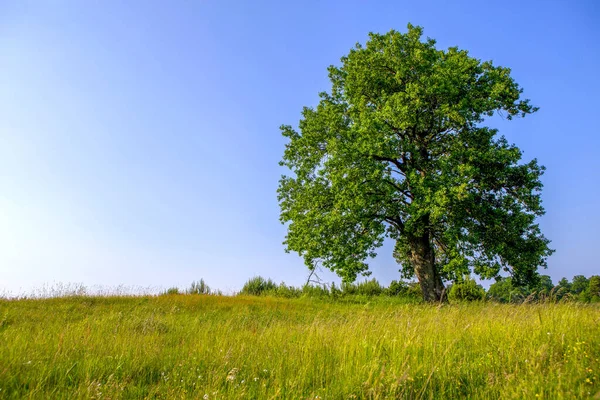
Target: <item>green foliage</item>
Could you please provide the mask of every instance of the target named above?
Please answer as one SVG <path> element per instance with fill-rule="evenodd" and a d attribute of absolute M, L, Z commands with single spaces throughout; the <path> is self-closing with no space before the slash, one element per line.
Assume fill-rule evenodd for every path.
<path fill-rule="evenodd" d="M 409 285 L 404 281 L 399 281 L 393 280 L 387 289 L 385 289 L 385 293 L 389 296 L 402 296 L 407 295 L 409 289 Z"/>
<path fill-rule="evenodd" d="M 487 292 L 487 297 L 488 299 L 496 301 L 500 303 L 506 303 L 510 302 L 510 293 L 512 289 L 511 283 L 509 279 L 504 278 L 502 279 L 497 279 L 496 282 L 491 285 Z"/>
<path fill-rule="evenodd" d="M 370 280 L 366 280 L 355 284 L 349 283 L 342 283 L 341 289 L 344 295 L 361 295 L 370 297 L 371 296 L 378 296 L 384 293 L 384 289 L 375 278 Z"/>
<path fill-rule="evenodd" d="M 589 290 L 591 295 L 594 296 L 600 296 L 600 276 L 596 275 L 589 277 Z"/>
<path fill-rule="evenodd" d="M 582 275 L 577 275 L 573 277 L 573 278 L 571 286 L 571 293 L 575 295 L 576 295 L 580 294 L 585 291 L 589 288 L 589 279 Z"/>
<path fill-rule="evenodd" d="M 449 293 L 449 301 L 479 301 L 484 299 L 486 294 L 485 291 L 481 285 L 477 284 L 475 280 L 468 277 L 461 281 L 456 283 L 451 286 Z"/>
<path fill-rule="evenodd" d="M 275 291 L 275 294 L 280 297 L 289 298 L 293 298 L 300 297 L 302 293 L 303 292 L 299 289 L 295 288 L 296 287 L 286 285 L 283 281 L 280 284 Z M 272 290 L 269 294 L 273 293 L 273 291 Z"/>
<path fill-rule="evenodd" d="M 419 283 L 417 282 L 412 282 L 408 284 L 408 289 L 407 293 L 408 297 L 413 298 L 418 298 L 422 299 L 423 295 L 421 287 Z"/>
<path fill-rule="evenodd" d="M 330 294 L 332 298 L 338 298 L 342 295 L 342 291 L 336 287 L 335 283 L 332 283 L 330 287 Z"/>
<path fill-rule="evenodd" d="M 538 280 L 537 284 L 533 287 L 533 291 L 535 291 L 538 295 L 545 296 L 549 296 L 552 291 L 554 287 L 554 285 L 550 276 L 546 275 L 541 275 Z"/>
<path fill-rule="evenodd" d="M 595 302 L 600 300 L 600 276 L 593 276 L 588 279 L 583 276 L 574 276 L 575 287 L 566 278 L 562 278 L 554 287 L 551 278 L 545 274 L 538 277 L 536 286 L 516 286 L 512 278 L 499 278 L 492 284 L 487 292 L 470 277 L 461 280 L 447 288 L 450 301 L 471 301 L 480 300 L 484 298 L 501 303 L 520 303 L 524 301 L 556 301 L 567 299 L 583 302 Z M 401 298 L 408 302 L 412 302 L 423 297 L 419 282 L 392 281 L 388 287 L 384 287 L 375 279 L 366 280 L 356 283 L 342 283 L 339 289 L 334 283 L 328 284 L 308 284 L 298 287 L 287 285 L 282 281 L 278 286 L 270 279 L 266 279 L 259 276 L 248 280 L 240 292 L 241 295 L 268 296 L 287 298 L 293 298 L 344 299 L 352 301 L 362 302 L 374 297 L 390 297 Z M 221 291 L 212 291 L 202 278 L 199 282 L 193 282 L 186 294 L 203 294 L 222 295 Z M 179 288 L 174 287 L 167 290 L 162 294 L 180 294 Z M 579 285 L 583 282 L 588 286 L 581 291 Z"/>
<path fill-rule="evenodd" d="M 596 275 L 589 277 L 589 285 L 588 292 L 589 290 L 590 301 L 595 302 L 599 302 L 600 300 L 600 276 Z"/>
<path fill-rule="evenodd" d="M 571 295 L 571 284 L 568 280 L 567 278 L 563 277 L 558 283 L 553 290 L 553 294 L 556 300 L 560 300 L 565 298 L 569 298 Z"/>
<path fill-rule="evenodd" d="M 247 282 L 239 294 L 244 295 L 266 295 L 285 298 L 295 298 L 304 297 L 309 298 L 332 299 L 348 298 L 357 297 L 358 302 L 362 301 L 358 298 L 368 298 L 384 296 L 402 298 L 412 303 L 416 299 L 422 299 L 422 295 L 419 284 L 414 282 L 409 283 L 402 281 L 392 281 L 389 287 L 384 287 L 375 279 L 367 280 L 353 284 L 343 283 L 339 289 L 333 282 L 329 285 L 323 284 L 306 284 L 299 288 L 282 283 L 275 285 L 271 279 L 266 280 L 261 277 L 254 277 Z"/>
<path fill-rule="evenodd" d="M 590 292 L 587 288 L 586 290 L 582 291 L 577 295 L 575 296 L 578 301 L 584 303 L 589 303 L 591 300 Z"/>
<path fill-rule="evenodd" d="M 212 293 L 210 288 L 205 282 L 203 279 L 199 279 L 201 280 L 197 282 L 193 282 L 187 292 L 189 294 L 201 294 L 205 295 L 210 294 Z"/>
<path fill-rule="evenodd" d="M 302 288 L 302 296 L 306 297 L 319 298 L 329 297 L 331 294 L 327 287 L 320 285 L 305 284 Z"/>
<path fill-rule="evenodd" d="M 270 293 L 277 293 L 278 286 L 270 279 L 266 280 L 260 276 L 256 276 L 248 280 L 244 285 L 241 291 L 241 294 L 248 295 L 262 295 Z"/>
<path fill-rule="evenodd" d="M 568 279 L 564 277 L 558 282 L 557 286 L 564 289 L 565 291 L 570 292 L 571 290 L 571 284 L 568 280 Z"/>
<path fill-rule="evenodd" d="M 401 264 L 404 277 L 416 276 L 427 290 L 425 296 L 432 299 L 430 290 L 439 290 L 443 278 L 451 280 L 472 272 L 484 278 L 498 277 L 502 270 L 510 272 L 517 285 L 535 282 L 537 267 L 546 267 L 546 257 L 552 253 L 535 220 L 544 213 L 540 198 L 542 167 L 534 160 L 522 164 L 520 150 L 497 135 L 497 131 L 482 125 L 486 117 L 500 112 L 510 119 L 536 112 L 536 108 L 520 98 L 522 90 L 510 75 L 510 70 L 469 56 L 468 52 L 455 47 L 439 51 L 432 39 L 422 40 L 422 28 L 409 25 L 407 33 L 392 31 L 385 34 L 371 34 L 365 46 L 359 44 L 341 59 L 341 65 L 328 68 L 332 91 L 321 93 L 317 108 L 304 107 L 298 130 L 286 125 L 280 128 L 288 141 L 281 163 L 293 173 L 280 179 L 278 191 L 282 223 L 287 224 L 286 249 L 300 253 L 309 269 L 319 263 L 337 273 L 347 283 L 354 282 L 358 275 L 368 273 L 368 259 L 374 256 L 386 236 L 396 241 L 394 255 Z"/>
<path fill-rule="evenodd" d="M 524 287 L 520 287 L 514 286 L 512 278 L 498 278 L 495 283 L 491 285 L 487 293 L 487 297 L 491 300 L 503 303 L 517 303 L 523 301 L 529 293 Z"/>
<path fill-rule="evenodd" d="M 176 295 L 180 294 L 180 292 L 179 288 L 175 287 L 170 287 L 172 288 L 168 288 L 164 293 L 164 294 L 169 295 Z"/>

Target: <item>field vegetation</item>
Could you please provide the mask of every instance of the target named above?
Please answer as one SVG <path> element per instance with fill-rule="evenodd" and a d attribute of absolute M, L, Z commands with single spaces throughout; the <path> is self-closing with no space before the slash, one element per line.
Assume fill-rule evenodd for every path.
<path fill-rule="evenodd" d="M 40 299 L 0 299 L 0 398 L 71 399 L 163 398 L 232 399 L 378 399 L 390 398 L 429 399 L 519 399 L 596 398 L 600 396 L 600 306 L 567 299 L 532 300 L 525 304 L 504 304 L 487 301 L 461 301 L 440 305 L 424 304 L 409 292 L 416 287 L 400 285 L 383 288 L 374 282 L 332 289 L 315 286 L 299 289 L 256 278 L 245 285 L 245 294 L 263 285 L 254 295 L 218 296 L 203 281 L 194 284 L 189 292 L 147 296 L 74 296 Z"/>

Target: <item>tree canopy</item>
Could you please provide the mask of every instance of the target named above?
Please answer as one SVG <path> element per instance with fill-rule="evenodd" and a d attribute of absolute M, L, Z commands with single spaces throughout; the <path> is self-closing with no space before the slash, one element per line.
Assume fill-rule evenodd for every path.
<path fill-rule="evenodd" d="M 332 91 L 320 93 L 318 106 L 304 108 L 298 129 L 285 125 L 280 129 L 288 140 L 281 163 L 293 173 L 281 178 L 278 190 L 282 222 L 287 224 L 286 249 L 300 253 L 309 269 L 319 263 L 335 272 L 347 282 L 355 280 L 358 274 L 368 274 L 368 259 L 374 256 L 386 237 L 396 240 L 394 253 L 404 277 L 417 277 L 426 300 L 437 301 L 445 296 L 443 281 L 458 279 L 473 272 L 483 278 L 497 277 L 503 271 L 510 272 L 514 283 L 530 283 L 538 279 L 537 268 L 546 266 L 546 259 L 552 252 L 535 219 L 544 213 L 540 198 L 544 168 L 534 160 L 523 164 L 521 151 L 484 124 L 485 118 L 498 113 L 508 119 L 523 117 L 536 111 L 529 101 L 521 98 L 522 90 L 510 75 L 510 69 L 471 57 L 467 51 L 454 47 L 438 51 L 434 39 L 422 39 L 423 29 L 409 24 L 406 34 L 391 30 L 385 34 L 370 34 L 366 45 L 357 44 L 341 61 L 341 65 L 328 67 Z"/>

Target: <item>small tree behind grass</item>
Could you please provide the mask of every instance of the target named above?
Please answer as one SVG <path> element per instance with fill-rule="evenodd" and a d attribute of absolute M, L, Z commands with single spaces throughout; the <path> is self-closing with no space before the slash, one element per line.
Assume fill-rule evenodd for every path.
<path fill-rule="evenodd" d="M 377 296 L 381 295 L 384 291 L 384 289 L 379 283 L 376 279 L 372 279 L 361 282 L 357 284 L 358 293 L 362 295 L 369 296 Z"/>
<path fill-rule="evenodd" d="M 320 285 L 305 284 L 302 288 L 302 297 L 321 298 L 330 296 L 330 291 L 326 286 Z"/>
<path fill-rule="evenodd" d="M 416 299 L 422 299 L 423 297 L 422 290 L 420 284 L 417 282 L 412 282 L 408 284 L 408 289 L 407 293 L 408 297 L 410 297 Z"/>
<path fill-rule="evenodd" d="M 541 275 L 538 283 L 533 288 L 533 289 L 537 294 L 539 296 L 544 297 L 549 296 L 552 291 L 554 287 L 554 285 L 550 276 L 546 275 Z"/>
<path fill-rule="evenodd" d="M 553 289 L 553 295 L 555 300 L 559 301 L 565 299 L 565 300 L 571 298 L 571 284 L 568 280 L 567 278 L 563 277 Z"/>
<path fill-rule="evenodd" d="M 468 277 L 463 280 L 457 283 L 453 284 L 449 292 L 449 300 L 454 302 L 461 301 L 478 301 L 484 299 L 485 295 L 485 290 L 481 285 L 477 284 L 475 280 Z"/>
<path fill-rule="evenodd" d="M 494 301 L 502 303 L 518 303 L 524 300 L 528 293 L 524 288 L 520 287 L 515 287 L 512 283 L 512 278 L 508 277 L 509 278 L 502 278 L 498 279 L 495 283 L 491 285 L 487 293 L 487 298 Z"/>
<path fill-rule="evenodd" d="M 256 276 L 248 280 L 244 285 L 240 293 L 246 295 L 264 295 L 270 293 L 276 294 L 278 287 L 270 278 L 266 280 L 260 276 Z"/>
<path fill-rule="evenodd" d="M 302 292 L 302 290 L 292 286 L 287 285 L 283 282 L 282 281 L 278 287 L 277 286 L 276 292 L 275 294 L 280 297 L 289 298 L 296 298 L 301 296 Z"/>
<path fill-rule="evenodd" d="M 169 295 L 176 295 L 180 294 L 179 288 L 175 287 L 170 287 L 172 288 L 167 289 L 165 293 L 164 291 L 164 294 Z"/>
<path fill-rule="evenodd" d="M 212 293 L 210 288 L 203 279 L 199 279 L 201 280 L 197 282 L 193 281 L 191 285 L 187 292 L 189 294 L 196 294 L 207 295 Z"/>
<path fill-rule="evenodd" d="M 384 289 L 379 283 L 376 279 L 372 279 L 356 283 L 342 283 L 341 289 L 344 295 L 353 295 L 374 296 L 378 296 L 384 293 Z"/>
<path fill-rule="evenodd" d="M 589 287 L 589 279 L 582 275 L 576 275 L 575 277 L 574 275 L 571 285 L 571 293 L 574 295 L 578 295 L 586 291 Z"/>
<path fill-rule="evenodd" d="M 600 302 L 600 276 L 596 275 L 589 277 L 589 289 L 588 287 L 590 301 L 593 302 Z"/>
<path fill-rule="evenodd" d="M 399 281 L 393 280 L 385 291 L 385 293 L 389 296 L 405 296 L 407 295 L 409 290 L 409 286 L 407 282 L 403 281 Z"/>

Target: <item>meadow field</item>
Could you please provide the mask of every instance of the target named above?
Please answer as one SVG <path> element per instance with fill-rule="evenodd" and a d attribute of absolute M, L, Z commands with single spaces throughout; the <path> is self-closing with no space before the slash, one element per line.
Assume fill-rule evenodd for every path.
<path fill-rule="evenodd" d="M 67 297 L 63 298 L 0 300 L 0 399 L 122 399 L 132 398 L 173 399 L 372 399 L 396 398 L 421 399 L 554 399 L 600 398 L 600 307 L 596 304 L 522 304 L 470 303 L 445 305 L 405 304 L 392 298 L 330 300 L 305 298 L 291 299 L 251 296 L 228 296 L 176 294 L 159 296 Z"/>

